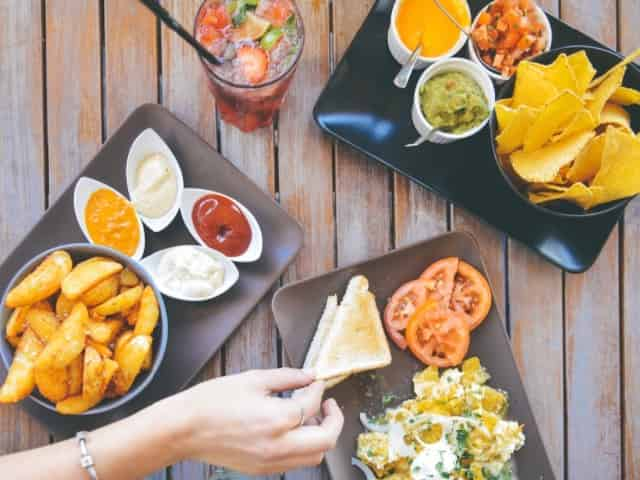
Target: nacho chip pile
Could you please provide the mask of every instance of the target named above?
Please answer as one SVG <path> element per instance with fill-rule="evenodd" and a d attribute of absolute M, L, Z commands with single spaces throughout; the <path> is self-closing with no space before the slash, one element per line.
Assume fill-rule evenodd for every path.
<path fill-rule="evenodd" d="M 632 131 L 629 111 L 623 107 L 640 104 L 640 92 L 622 85 L 627 64 L 640 55 L 640 49 L 599 77 L 583 50 L 570 55 L 560 54 L 551 65 L 546 65 L 525 61 L 518 65 L 513 97 L 497 101 L 496 112 L 498 125 L 497 150 L 507 168 L 523 182 L 530 200 L 535 203 L 543 203 L 559 200 L 569 201 L 587 210 L 599 205 L 640 193 L 640 135 Z"/>

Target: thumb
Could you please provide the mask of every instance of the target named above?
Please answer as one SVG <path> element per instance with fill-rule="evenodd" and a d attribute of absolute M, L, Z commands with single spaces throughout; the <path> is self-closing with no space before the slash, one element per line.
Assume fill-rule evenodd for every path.
<path fill-rule="evenodd" d="M 263 389 L 269 393 L 275 393 L 302 388 L 314 382 L 314 376 L 309 372 L 304 370 L 289 368 L 281 368 L 279 369 L 263 370 L 258 372 L 260 385 Z"/>

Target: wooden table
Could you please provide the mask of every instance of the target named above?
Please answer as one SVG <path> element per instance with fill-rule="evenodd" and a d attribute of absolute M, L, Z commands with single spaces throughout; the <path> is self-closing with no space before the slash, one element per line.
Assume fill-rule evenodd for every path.
<path fill-rule="evenodd" d="M 300 279 L 452 229 L 470 230 L 480 242 L 536 415 L 558 479 L 640 479 L 640 296 L 640 203 L 633 202 L 594 267 L 584 275 L 566 275 L 514 241 L 461 210 L 322 135 L 311 119 L 311 109 L 329 74 L 369 10 L 373 0 L 299 0 L 308 34 L 305 51 L 286 103 L 276 126 L 247 136 L 219 121 L 194 53 L 134 0 L 0 0 L 0 232 L 0 261 L 9 252 L 134 108 L 146 102 L 160 102 L 185 121 L 282 204 L 305 228 L 306 246 L 282 282 Z M 548 10 L 612 47 L 627 52 L 640 44 L 640 0 L 545 0 Z M 200 375 L 200 379 L 257 367 L 275 367 L 284 360 L 267 297 Z M 0 454 L 36 447 L 57 440 L 16 406 L 0 406 Z M 156 478 L 205 479 L 210 473 L 210 466 L 185 462 L 157 474 Z M 186 25 L 191 25 L 200 0 L 164 0 L 165 5 Z M 321 469 L 286 474 L 289 479 L 325 477 Z"/>

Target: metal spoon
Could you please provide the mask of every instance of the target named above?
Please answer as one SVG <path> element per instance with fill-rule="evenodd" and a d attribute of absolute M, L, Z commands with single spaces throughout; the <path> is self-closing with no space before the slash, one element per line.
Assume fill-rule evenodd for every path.
<path fill-rule="evenodd" d="M 403 89 L 408 85 L 411 75 L 414 69 L 418 59 L 419 53 L 422 47 L 422 41 L 423 33 L 421 33 L 420 38 L 416 47 L 413 51 L 407 62 L 403 66 L 394 79 L 393 82 L 396 87 Z"/>
<path fill-rule="evenodd" d="M 427 141 L 430 141 L 435 135 L 437 133 L 441 131 L 441 129 L 437 128 L 432 129 L 427 135 L 421 137 L 414 142 L 405 145 L 405 148 L 413 148 L 421 145 Z"/>

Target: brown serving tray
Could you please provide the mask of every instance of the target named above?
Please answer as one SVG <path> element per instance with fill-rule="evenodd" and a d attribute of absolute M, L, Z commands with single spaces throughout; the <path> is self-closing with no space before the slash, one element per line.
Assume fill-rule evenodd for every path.
<path fill-rule="evenodd" d="M 412 245 L 373 259 L 306 280 L 288 285 L 277 292 L 273 301 L 273 309 L 284 347 L 293 366 L 301 366 L 328 296 L 337 292 L 341 299 L 350 277 L 361 273 L 369 279 L 370 289 L 376 296 L 379 309 L 383 310 L 387 300 L 400 285 L 418 277 L 429 264 L 443 257 L 456 256 L 475 266 L 488 278 L 487 272 L 476 242 L 471 236 L 465 233 L 454 232 Z M 504 325 L 494 304 L 485 322 L 472 333 L 471 347 L 468 356 L 478 356 L 492 377 L 489 383 L 508 392 L 510 401 L 508 417 L 523 424 L 526 437 L 525 446 L 515 454 L 514 470 L 520 480 L 551 480 L 555 478 L 519 374 Z M 335 448 L 327 454 L 326 459 L 330 474 L 334 480 L 362 480 L 362 473 L 350 465 L 355 453 L 356 437 L 364 430 L 358 418 L 361 411 L 373 415 L 383 412 L 382 394 L 394 393 L 398 399 L 393 405 L 412 396 L 412 375 L 424 367 L 410 353 L 401 351 L 392 345 L 393 364 L 372 374 L 366 373 L 353 376 L 325 394 L 335 398 L 343 410 L 345 418 L 344 429 Z"/>
<path fill-rule="evenodd" d="M 162 107 L 151 103 L 137 108 L 106 143 L 80 175 L 92 177 L 104 182 L 126 195 L 125 164 L 130 145 L 140 132 L 149 127 L 154 129 L 171 148 L 182 168 L 185 186 L 211 189 L 236 198 L 254 214 L 262 229 L 264 245 L 261 259 L 255 263 L 237 264 L 240 274 L 239 282 L 220 298 L 200 303 L 185 303 L 164 296 L 169 319 L 168 343 L 165 357 L 156 376 L 141 394 L 129 403 L 109 413 L 91 416 L 63 416 L 45 409 L 28 398 L 20 404 L 52 432 L 62 436 L 69 436 L 80 430 L 89 430 L 125 417 L 158 400 L 175 393 L 186 386 L 275 283 L 300 250 L 303 242 L 302 228 L 277 203 L 187 126 Z M 73 203 L 74 181 L 0 267 L 0 286 L 5 287 L 16 271 L 36 254 L 59 244 L 85 241 L 74 214 Z M 170 226 L 162 232 L 154 233 L 146 229 L 146 255 L 171 246 L 196 243 L 187 230 L 179 213 Z M 4 379 L 5 369 L 0 365 L 0 379 Z"/>

